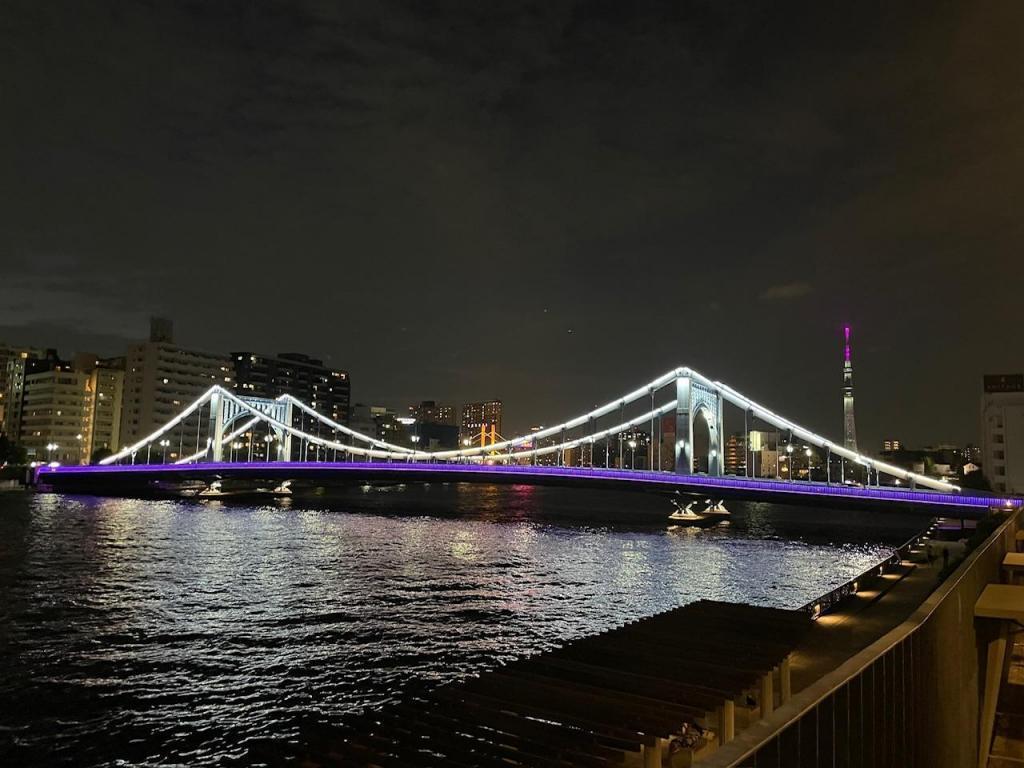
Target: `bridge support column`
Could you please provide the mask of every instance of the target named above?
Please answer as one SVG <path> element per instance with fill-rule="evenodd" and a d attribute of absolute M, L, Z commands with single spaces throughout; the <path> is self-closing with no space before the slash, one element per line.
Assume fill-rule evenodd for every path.
<path fill-rule="evenodd" d="M 724 404 L 721 392 L 716 392 L 715 397 L 717 404 L 715 412 L 708 422 L 709 432 L 709 453 L 708 474 L 712 476 L 723 476 L 724 459 L 722 442 L 724 425 L 722 416 Z M 706 416 L 710 415 L 705 412 Z"/>
<path fill-rule="evenodd" d="M 222 396 L 219 391 L 215 391 L 211 394 L 210 405 L 210 418 L 209 422 L 212 434 L 211 439 L 211 457 L 213 462 L 223 462 L 224 405 L 224 401 Z"/>
<path fill-rule="evenodd" d="M 693 426 L 691 410 L 691 379 L 686 376 L 677 376 L 676 382 L 675 439 L 675 460 L 674 465 L 676 474 L 693 474 Z"/>
<path fill-rule="evenodd" d="M 284 461 L 292 461 L 292 437 L 291 432 L 285 431 L 282 437 L 283 448 L 282 451 L 282 457 Z M 293 405 L 291 401 L 287 399 L 285 409 L 284 416 L 282 420 L 287 426 L 292 426 L 293 414 Z M 300 456 L 301 461 L 305 460 L 306 456 Z"/>

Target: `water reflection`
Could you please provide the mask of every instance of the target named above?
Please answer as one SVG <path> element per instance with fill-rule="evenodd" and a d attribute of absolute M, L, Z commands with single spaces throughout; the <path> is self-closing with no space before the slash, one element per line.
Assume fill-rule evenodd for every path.
<path fill-rule="evenodd" d="M 101 764 L 209 763 L 244 755 L 246 739 L 262 736 L 292 737 L 304 720 L 333 721 L 361 708 L 391 700 L 415 680 L 447 680 L 703 596 L 795 607 L 857 573 L 910 533 L 920 522 L 903 516 L 833 514 L 758 506 L 735 508 L 731 526 L 707 530 L 667 531 L 668 505 L 646 497 L 518 487 L 500 488 L 433 485 L 425 489 L 359 490 L 334 498 L 247 506 L 216 502 L 137 501 L 53 496 L 0 495 L 0 752 L 21 763 Z"/>

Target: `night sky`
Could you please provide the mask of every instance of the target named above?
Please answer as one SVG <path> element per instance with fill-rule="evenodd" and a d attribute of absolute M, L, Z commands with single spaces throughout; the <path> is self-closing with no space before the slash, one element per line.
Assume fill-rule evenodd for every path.
<path fill-rule="evenodd" d="M 0 19 L 0 340 L 113 354 L 147 333 L 150 313 L 173 317 L 178 343 L 213 350 L 304 351 L 352 371 L 355 400 L 403 407 L 413 401 L 503 398 L 510 429 L 574 414 L 686 363 L 809 426 L 841 439 L 841 326 L 852 323 L 860 446 L 874 452 L 883 436 L 918 443 L 977 440 L 982 373 L 1024 370 L 1021 300 L 1024 287 L 1024 3 L 562 2 L 288 2 L 4 0 Z"/>

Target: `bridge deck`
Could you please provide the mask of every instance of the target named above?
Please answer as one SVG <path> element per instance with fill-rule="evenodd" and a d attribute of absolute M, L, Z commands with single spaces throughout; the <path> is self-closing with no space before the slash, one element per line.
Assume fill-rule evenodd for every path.
<path fill-rule="evenodd" d="M 704 600 L 571 643 L 560 649 L 515 662 L 468 680 L 413 694 L 381 712 L 368 713 L 341 726 L 313 729 L 302 734 L 307 745 L 294 754 L 282 754 L 280 747 L 267 743 L 258 750 L 272 763 L 289 756 L 308 768 L 339 765 L 408 766 L 548 766 L 661 765 L 661 757 L 670 750 L 686 748 L 679 739 L 689 729 L 698 747 L 710 749 L 724 736 L 728 740 L 764 701 L 774 701 L 773 676 L 812 625 L 807 613 Z M 783 700 L 788 692 L 788 673 L 781 674 Z"/>
<path fill-rule="evenodd" d="M 363 483 L 450 482 L 556 485 L 614 488 L 698 496 L 826 506 L 892 507 L 919 506 L 932 510 L 943 507 L 968 516 L 982 516 L 994 507 L 1015 509 L 1021 506 L 1021 499 L 965 492 L 941 492 L 888 486 L 867 487 L 811 482 L 599 468 L 470 464 L 357 462 L 257 462 L 253 463 L 217 463 L 41 467 L 36 478 L 40 485 L 62 491 L 113 494 L 174 492 L 184 486 L 203 487 L 217 481 L 226 490 L 252 490 L 291 481 L 295 487 Z"/>

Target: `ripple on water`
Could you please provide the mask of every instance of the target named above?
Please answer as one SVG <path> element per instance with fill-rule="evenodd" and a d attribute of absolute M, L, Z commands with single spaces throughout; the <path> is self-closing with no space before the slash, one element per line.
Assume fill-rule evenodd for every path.
<path fill-rule="evenodd" d="M 14 764 L 207 764 L 244 758 L 248 740 L 263 737 L 294 738 L 305 721 L 330 722 L 393 699 L 415 681 L 445 681 L 702 597 L 795 608 L 863 570 L 921 525 L 911 517 L 827 513 L 752 505 L 735 509 L 731 525 L 708 531 L 666 531 L 662 502 L 641 496 L 514 488 L 435 487 L 349 495 L 318 509 L 293 500 L 286 508 L 10 494 L 0 496 L 0 750 Z"/>

